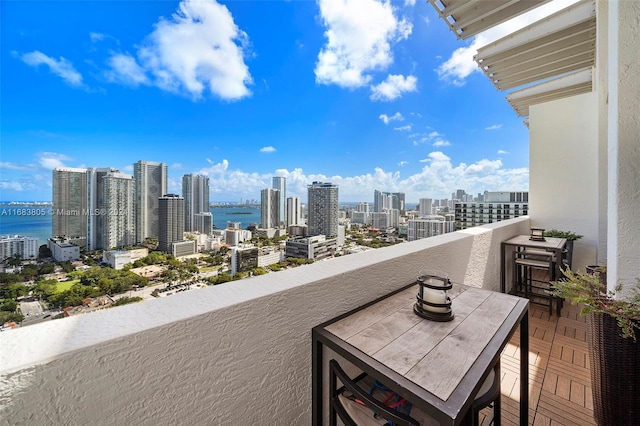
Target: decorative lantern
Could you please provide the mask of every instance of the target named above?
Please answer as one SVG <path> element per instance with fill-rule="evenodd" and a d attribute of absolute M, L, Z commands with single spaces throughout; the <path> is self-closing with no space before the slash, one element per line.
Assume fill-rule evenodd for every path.
<path fill-rule="evenodd" d="M 435 321 L 444 322 L 453 320 L 454 316 L 451 307 L 451 300 L 447 295 L 447 291 L 452 288 L 451 281 L 445 276 L 423 274 L 416 279 L 419 286 L 419 291 L 416 297 L 417 300 L 414 306 L 414 312 L 418 315 L 424 318 Z"/>
<path fill-rule="evenodd" d="M 544 233 L 545 229 L 541 228 L 532 227 L 531 229 L 530 227 L 530 240 L 535 241 L 546 241 L 544 237 Z"/>

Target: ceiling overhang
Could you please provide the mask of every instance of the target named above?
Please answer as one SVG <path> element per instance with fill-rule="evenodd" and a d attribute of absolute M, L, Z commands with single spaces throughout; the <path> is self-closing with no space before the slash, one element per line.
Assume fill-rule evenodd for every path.
<path fill-rule="evenodd" d="M 546 3 L 551 0 L 431 0 L 427 0 L 435 8 L 437 12 L 459 39 L 466 39 L 477 34 Z"/>
<path fill-rule="evenodd" d="M 587 0 L 575 4 L 479 49 L 477 54 L 474 58 L 484 73 L 499 90 L 510 89 L 557 76 L 594 65 L 595 57 L 596 27 L 595 6 L 592 1 Z"/>
<path fill-rule="evenodd" d="M 520 117 L 525 117 L 529 116 L 529 107 L 532 105 L 555 100 L 570 96 L 591 92 L 593 86 L 592 81 L 593 75 L 592 68 L 586 68 L 536 85 L 530 86 L 524 89 L 512 92 L 505 98 Z"/>
<path fill-rule="evenodd" d="M 520 116 L 527 116 L 530 105 L 592 91 L 591 69 L 595 64 L 596 24 L 596 9 L 594 0 L 582 0 L 509 35 L 480 48 L 474 58 L 483 72 L 497 89 L 501 91 L 524 87 L 506 98 Z M 463 38 L 476 34 L 474 24 L 493 24 L 483 27 L 482 31 L 541 5 L 547 1 L 541 0 L 488 1 L 478 0 L 428 0 L 458 37 Z M 507 11 L 511 11 L 512 15 L 506 18 Z"/>

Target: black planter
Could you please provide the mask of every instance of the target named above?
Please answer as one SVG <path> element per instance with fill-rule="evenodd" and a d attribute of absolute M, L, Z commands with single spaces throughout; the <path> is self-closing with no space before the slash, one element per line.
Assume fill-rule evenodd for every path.
<path fill-rule="evenodd" d="M 566 252 L 565 257 L 566 255 L 566 262 L 570 270 L 572 267 L 572 260 L 574 244 L 574 240 L 567 240 L 566 243 L 565 248 Z"/>
<path fill-rule="evenodd" d="M 593 395 L 594 415 L 596 423 L 600 426 L 610 426 L 637 425 L 640 418 L 640 343 L 630 338 L 623 338 L 616 320 L 608 314 L 592 314 L 586 316 L 587 328 L 587 338 Z"/>

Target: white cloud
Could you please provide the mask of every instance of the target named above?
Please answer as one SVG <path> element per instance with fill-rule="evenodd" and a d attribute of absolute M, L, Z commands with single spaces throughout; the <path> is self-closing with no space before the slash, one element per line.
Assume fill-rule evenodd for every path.
<path fill-rule="evenodd" d="M 473 58 L 479 48 L 516 31 L 557 11 L 579 0 L 555 0 L 530 11 L 479 34 L 471 39 L 472 40 L 470 45 L 456 49 L 452 54 L 449 59 L 440 65 L 436 70 L 440 79 L 455 85 L 460 86 L 465 85 L 465 79 L 474 72 L 479 72 L 480 70 Z"/>
<path fill-rule="evenodd" d="M 22 61 L 29 65 L 37 68 L 38 66 L 43 64 L 49 67 L 50 71 L 54 74 L 60 77 L 67 83 L 73 86 L 82 86 L 82 76 L 74 67 L 72 63 L 63 57 L 61 57 L 57 60 L 37 50 L 32 52 L 23 54 L 21 58 Z"/>
<path fill-rule="evenodd" d="M 272 153 L 276 151 L 276 149 L 272 146 L 266 146 L 262 148 L 259 151 L 263 153 Z"/>
<path fill-rule="evenodd" d="M 416 0 L 405 0 L 405 1 L 404 5 L 407 6 L 414 6 L 416 2 Z"/>
<path fill-rule="evenodd" d="M 501 128 L 502 126 L 502 124 L 495 124 L 497 125 L 492 125 L 485 128 L 485 130 L 496 130 Z"/>
<path fill-rule="evenodd" d="M 404 125 L 406 126 L 395 127 L 394 130 L 399 131 L 411 131 L 412 127 L 412 125 Z"/>
<path fill-rule="evenodd" d="M 403 75 L 389 75 L 385 81 L 375 86 L 371 86 L 372 93 L 369 99 L 380 101 L 391 101 L 401 96 L 405 92 L 415 92 L 416 90 L 417 78 L 413 76 L 404 77 Z"/>
<path fill-rule="evenodd" d="M 434 147 L 443 147 L 450 146 L 451 142 L 444 138 L 444 135 L 434 130 L 427 134 L 414 134 L 410 135 L 410 139 L 414 139 L 420 136 L 420 140 L 414 140 L 413 143 L 416 146 L 421 144 L 430 144 Z"/>
<path fill-rule="evenodd" d="M 0 162 L 0 169 L 11 170 L 34 170 L 35 166 L 32 164 L 25 164 L 27 165 L 13 163 L 9 162 Z"/>
<path fill-rule="evenodd" d="M 107 61 L 107 62 L 111 69 L 105 72 L 105 76 L 109 81 L 128 85 L 137 86 L 141 84 L 150 84 L 148 77 L 145 74 L 145 70 L 137 63 L 135 58 L 128 54 L 113 54 Z"/>
<path fill-rule="evenodd" d="M 104 39 L 106 36 L 105 34 L 94 32 L 92 32 L 91 31 L 90 36 L 91 41 L 95 43 L 96 42 L 104 40 Z"/>
<path fill-rule="evenodd" d="M 20 182 L 12 181 L 0 181 L 0 189 L 4 190 L 13 191 L 17 191 L 19 192 L 25 190 L 24 186 Z"/>
<path fill-rule="evenodd" d="M 508 152 L 504 150 L 498 150 L 497 153 L 499 155 L 504 155 L 508 154 Z"/>
<path fill-rule="evenodd" d="M 398 164 L 398 166 L 402 166 L 400 167 L 407 165 L 408 163 L 408 161 L 400 161 Z"/>
<path fill-rule="evenodd" d="M 51 152 L 42 152 L 36 154 L 38 164 L 43 168 L 52 170 L 57 167 L 65 167 L 64 161 L 69 161 L 73 159 L 64 154 L 55 153 Z"/>
<path fill-rule="evenodd" d="M 330 182 L 339 186 L 340 201 L 370 201 L 375 189 L 405 192 L 407 201 L 412 202 L 424 197 L 448 198 L 455 188 L 464 188 L 467 192 L 474 193 L 503 190 L 528 190 L 528 168 L 505 169 L 500 160 L 482 159 L 471 164 L 460 163 L 455 165 L 449 157 L 440 151 L 433 151 L 422 161 L 423 166 L 418 172 L 403 178 L 400 171 L 388 171 L 378 167 L 368 173 L 351 176 L 330 176 L 322 174 L 306 174 L 300 167 L 292 170 L 280 169 L 266 173 L 253 173 L 230 169 L 227 160 L 197 172 L 210 177 L 210 185 L 213 194 L 212 199 L 225 200 L 238 197 L 255 199 L 260 190 L 270 186 L 272 176 L 281 176 L 287 178 L 287 194 L 300 197 L 306 201 L 307 185 L 314 181 Z M 407 162 L 399 162 L 398 167 L 406 166 Z"/>
<path fill-rule="evenodd" d="M 154 31 L 146 37 L 137 52 L 137 62 L 131 55 L 115 54 L 108 61 L 111 68 L 110 80 L 134 85 L 147 83 L 147 75 L 151 76 L 150 83 L 165 91 L 184 94 L 196 99 L 201 98 L 206 91 L 225 100 L 235 100 L 243 98 L 251 94 L 247 86 L 253 82 L 243 57 L 248 49 L 248 35 L 238 28 L 226 6 L 219 4 L 213 0 L 183 0 L 170 19 L 161 18 L 155 25 Z"/>
<path fill-rule="evenodd" d="M 404 117 L 403 116 L 400 112 L 396 112 L 395 114 L 391 116 L 387 116 L 386 114 L 382 114 L 378 117 L 386 124 L 387 124 L 392 121 L 404 121 Z"/>
<path fill-rule="evenodd" d="M 326 28 L 325 34 L 326 42 L 319 54 L 315 69 L 316 81 L 321 84 L 333 84 L 347 88 L 358 88 L 367 84 L 372 80 L 371 72 L 384 70 L 393 62 L 391 43 L 408 38 L 412 30 L 411 24 L 407 21 L 398 19 L 394 13 L 394 9 L 389 1 L 365 0 L 356 1 L 342 0 L 319 0 L 320 13 L 323 23 Z"/>

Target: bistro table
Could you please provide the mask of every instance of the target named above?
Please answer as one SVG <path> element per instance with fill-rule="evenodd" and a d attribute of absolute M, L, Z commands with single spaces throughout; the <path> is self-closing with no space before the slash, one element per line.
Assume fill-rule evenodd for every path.
<path fill-rule="evenodd" d="M 512 262 L 507 262 L 506 256 L 507 248 L 512 248 L 518 251 L 528 248 L 548 251 L 553 252 L 556 260 L 555 271 L 555 278 L 561 277 L 561 272 L 560 267 L 562 263 L 562 253 L 566 245 L 566 239 L 562 238 L 545 237 L 544 241 L 531 240 L 529 235 L 519 235 L 501 243 L 501 292 L 507 292 L 506 283 L 506 278 L 507 274 L 506 269 L 509 265 L 513 267 Z"/>
<path fill-rule="evenodd" d="M 419 286 L 415 283 L 313 328 L 312 332 L 313 350 L 313 426 L 323 425 L 323 405 L 328 399 L 328 392 L 323 389 L 325 368 L 332 351 L 404 397 L 415 406 L 443 425 L 460 425 L 488 374 L 500 360 L 501 352 L 520 325 L 520 425 L 528 425 L 528 402 L 529 300 L 511 295 L 457 284 L 447 293 L 451 298 L 455 318 L 448 322 L 438 322 L 424 319 L 412 312 Z"/>

